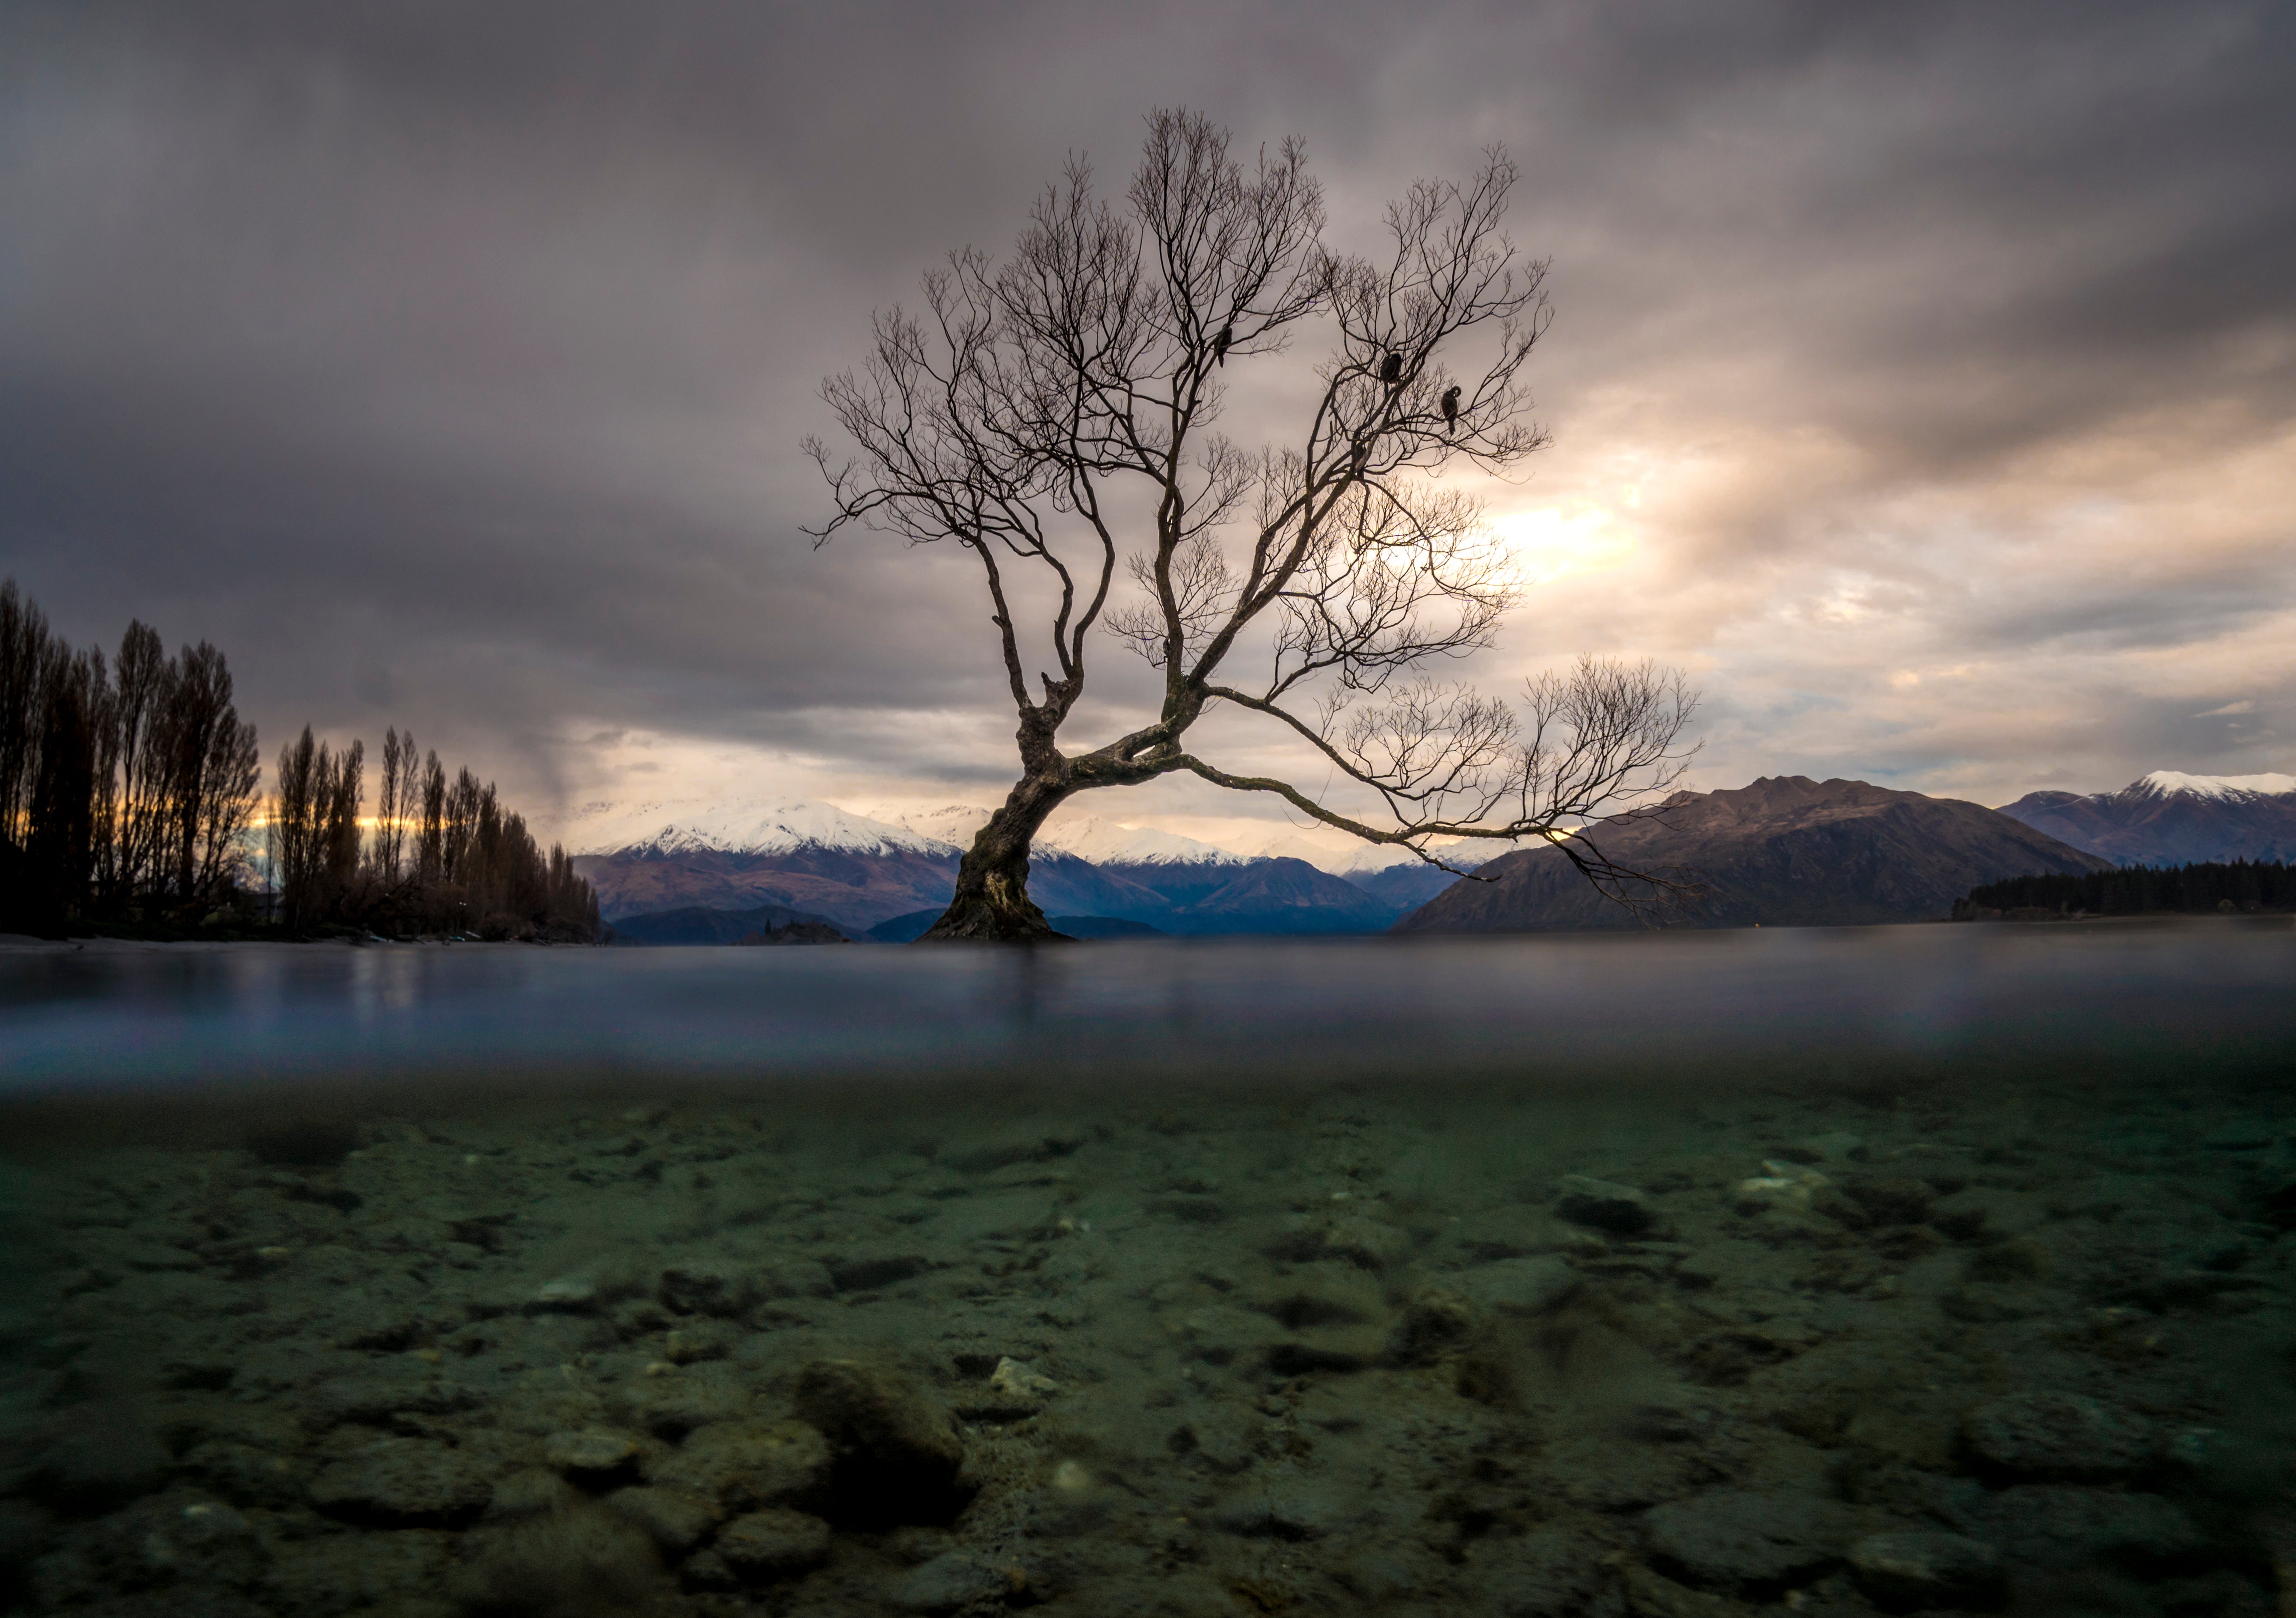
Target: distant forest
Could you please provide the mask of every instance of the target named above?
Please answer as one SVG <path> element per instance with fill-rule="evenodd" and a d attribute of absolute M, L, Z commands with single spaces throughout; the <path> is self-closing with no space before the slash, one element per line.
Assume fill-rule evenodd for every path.
<path fill-rule="evenodd" d="M 0 931 L 162 937 L 475 934 L 485 938 L 592 941 L 599 932 L 595 896 L 559 847 L 544 855 L 522 820 L 464 768 L 450 779 L 435 752 L 418 760 L 413 738 L 392 728 L 385 737 L 376 816 L 363 828 L 365 753 L 358 740 L 338 752 L 305 732 L 279 753 L 271 798 L 262 798 L 256 728 L 236 715 L 226 659 L 207 642 L 167 656 L 156 630 L 132 621 L 114 660 L 99 648 L 76 649 L 51 633 L 43 612 L 10 581 L 0 582 Z"/>
<path fill-rule="evenodd" d="M 2199 863 L 2176 867 L 2132 866 L 2080 875 L 2036 875 L 1977 887 L 1954 908 L 1956 920 L 2038 912 L 2107 916 L 2284 911 L 2296 909 L 2296 867 L 2282 862 L 2243 862 Z"/>

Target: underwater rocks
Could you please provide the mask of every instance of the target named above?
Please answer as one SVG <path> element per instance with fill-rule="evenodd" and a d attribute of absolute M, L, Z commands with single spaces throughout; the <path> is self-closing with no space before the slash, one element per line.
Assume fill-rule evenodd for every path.
<path fill-rule="evenodd" d="M 1572 1173 L 1559 1180 L 1560 1195 L 1554 1208 L 1559 1216 L 1576 1224 L 1617 1236 L 1636 1236 L 1652 1231 L 1657 1218 L 1645 1194 L 1636 1187 Z"/>
<path fill-rule="evenodd" d="M 2155 1455 L 2157 1439 L 2151 1426 L 2112 1409 L 2094 1399 L 2066 1392 L 2038 1392 L 1996 1400 L 1975 1408 L 1964 1420 L 1964 1437 L 1971 1458 L 1980 1471 L 2024 1481 L 2103 1482 L 2129 1475 L 2144 1467 Z"/>
<path fill-rule="evenodd" d="M 1957 1535 L 1933 1532 L 1898 1532 L 1870 1535 L 1852 1546 L 1848 1561 L 1858 1589 L 1877 1605 L 1892 1613 L 1910 1613 L 1925 1609 L 1988 1610 L 2001 1606 L 2010 1593 L 2005 1560 L 1994 1546 Z"/>
<path fill-rule="evenodd" d="M 869 1525 L 947 1523 L 972 1492 L 959 1482 L 965 1450 L 947 1417 L 914 1384 L 896 1372 L 849 1359 L 825 1359 L 809 1363 L 799 1376 L 792 1396 L 796 1413 L 825 1438 L 832 1451 L 826 1512 L 834 1522 Z"/>
<path fill-rule="evenodd" d="M 716 1540 L 713 1550 L 739 1578 L 754 1581 L 787 1577 L 819 1565 L 828 1556 L 831 1541 L 830 1524 L 818 1517 L 788 1509 L 768 1508 L 746 1515 L 727 1524 Z"/>
<path fill-rule="evenodd" d="M 434 1441 L 386 1436 L 365 1441 L 348 1458 L 323 1467 L 308 1487 L 311 1503 L 323 1513 L 351 1521 L 388 1526 L 456 1525 L 474 1520 L 490 1501 L 496 1467 L 464 1451 Z"/>
<path fill-rule="evenodd" d="M 1652 1507 L 1643 1518 L 1652 1558 L 1662 1571 L 1692 1585 L 1757 1598 L 1773 1597 L 1841 1564 L 1852 1532 L 1853 1517 L 1841 1504 L 1810 1495 L 1741 1491 L 1718 1491 Z"/>

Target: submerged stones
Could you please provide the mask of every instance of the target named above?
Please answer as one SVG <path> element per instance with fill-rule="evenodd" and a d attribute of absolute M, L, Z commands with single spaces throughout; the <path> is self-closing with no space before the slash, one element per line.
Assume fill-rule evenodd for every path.
<path fill-rule="evenodd" d="M 1830 1500 L 1802 1494 L 1742 1491 L 1718 1491 L 1655 1507 L 1645 1515 L 1643 1524 L 1652 1557 L 1664 1572 L 1693 1585 L 1758 1598 L 1772 1597 L 1825 1573 L 1841 1562 L 1852 1526 L 1847 1511 Z"/>
<path fill-rule="evenodd" d="M 862 1525 L 947 1523 L 960 1510 L 972 1491 L 960 1484 L 964 1450 L 947 1416 L 913 1383 L 891 1371 L 852 1359 L 824 1359 L 808 1365 L 797 1380 L 792 1401 L 799 1415 L 826 1439 L 832 1455 L 827 1499 L 832 1520 Z"/>
<path fill-rule="evenodd" d="M 1649 1233 L 1658 1221 L 1646 1195 L 1634 1187 L 1574 1174 L 1562 1177 L 1558 1183 L 1559 1195 L 1555 1211 L 1560 1217 L 1573 1223 L 1616 1236 L 1631 1237 Z"/>
<path fill-rule="evenodd" d="M 369 1441 L 350 1456 L 322 1468 L 308 1488 L 311 1503 L 324 1513 L 352 1521 L 397 1526 L 458 1524 L 475 1519 L 492 1499 L 495 1468 L 468 1452 L 435 1441 L 387 1436 Z"/>
<path fill-rule="evenodd" d="M 1971 1458 L 1980 1471 L 2023 1481 L 2102 1482 L 2127 1476 L 2144 1467 L 2153 1457 L 2157 1442 L 2152 1428 L 2088 1397 L 2063 1392 L 2038 1392 L 1992 1400 L 1970 1411 L 1963 1422 L 1963 1436 Z"/>
<path fill-rule="evenodd" d="M 771 1424 L 727 1424 L 702 1426 L 689 1433 L 680 1447 L 648 1459 L 644 1473 L 647 1483 L 708 1500 L 726 1510 L 737 1512 L 819 1500 L 827 1486 L 832 1456 L 829 1443 L 816 1428 L 800 1422 Z"/>
<path fill-rule="evenodd" d="M 823 1519 L 784 1508 L 770 1508 L 744 1515 L 729 1524 L 719 1532 L 712 1548 L 737 1576 L 750 1580 L 782 1578 L 802 1573 L 827 1559 L 832 1529 Z"/>
<path fill-rule="evenodd" d="M 2002 1605 L 2008 1595 L 2008 1573 L 2002 1556 L 1991 1544 L 1946 1532 L 1898 1532 L 1870 1535 L 1853 1545 L 1849 1558 L 1851 1573 L 1862 1593 L 1889 1612 L 1907 1613 L 1926 1609 L 1987 1610 Z"/>

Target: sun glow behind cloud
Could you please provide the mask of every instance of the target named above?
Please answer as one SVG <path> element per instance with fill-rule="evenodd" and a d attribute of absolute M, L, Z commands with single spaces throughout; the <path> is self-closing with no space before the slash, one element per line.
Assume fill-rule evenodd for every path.
<path fill-rule="evenodd" d="M 1602 571 L 1626 564 L 1638 550 L 1637 541 L 1614 513 L 1590 503 L 1578 502 L 1568 507 L 1554 506 L 1503 513 L 1489 522 L 1517 584 L 1525 588 L 1547 585 L 1570 577 Z"/>

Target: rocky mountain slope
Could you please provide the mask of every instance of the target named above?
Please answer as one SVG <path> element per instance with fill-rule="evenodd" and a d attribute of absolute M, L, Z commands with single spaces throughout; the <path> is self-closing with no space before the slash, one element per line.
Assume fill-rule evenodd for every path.
<path fill-rule="evenodd" d="M 1860 924 L 1941 918 L 1973 885 L 2013 875 L 2105 868 L 2109 863 L 1982 806 L 1839 779 L 1820 783 L 1796 776 L 1763 778 L 1742 789 L 1675 795 L 1666 814 L 1595 834 L 1603 854 L 1629 867 L 1695 869 L 1714 891 L 1685 922 L 1702 926 Z M 1634 927 L 1636 919 L 1595 891 L 1559 850 L 1546 846 L 1504 854 L 1403 919 L 1393 930 L 1404 933 L 1536 932 Z"/>
<path fill-rule="evenodd" d="M 1999 812 L 2069 844 L 2122 865 L 2174 866 L 2203 861 L 2296 859 L 2296 776 L 2275 774 L 2211 777 L 2158 770 L 2116 792 L 2085 795 L 2058 791 L 2036 792 L 2002 807 Z"/>

